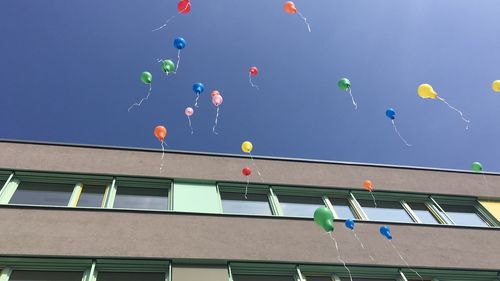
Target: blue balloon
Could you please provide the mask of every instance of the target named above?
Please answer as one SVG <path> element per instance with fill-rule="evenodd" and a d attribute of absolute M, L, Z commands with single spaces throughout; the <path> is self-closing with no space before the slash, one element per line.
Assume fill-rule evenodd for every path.
<path fill-rule="evenodd" d="M 176 37 L 173 43 L 174 47 L 180 50 L 185 48 L 187 43 L 185 39 L 181 37 L 177 37 L 177 39 Z"/>
<path fill-rule="evenodd" d="M 381 226 L 380 229 L 380 233 L 389 240 L 393 239 L 392 238 L 391 232 L 389 227 L 387 226 Z"/>
<path fill-rule="evenodd" d="M 204 85 L 201 83 L 194 83 L 192 88 L 195 93 L 197 94 L 201 94 L 204 90 Z"/>
<path fill-rule="evenodd" d="M 392 108 L 388 108 L 386 111 L 386 116 L 392 120 L 396 119 L 395 118 L 396 113 L 394 109 Z"/>
<path fill-rule="evenodd" d="M 355 223 L 353 219 L 347 219 L 345 222 L 345 226 L 350 229 L 353 230 L 355 225 Z"/>

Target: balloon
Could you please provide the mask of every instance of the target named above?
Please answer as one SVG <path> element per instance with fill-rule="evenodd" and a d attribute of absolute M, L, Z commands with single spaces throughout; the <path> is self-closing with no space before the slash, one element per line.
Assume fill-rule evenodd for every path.
<path fill-rule="evenodd" d="M 284 6 L 284 10 L 286 13 L 293 14 L 297 13 L 297 10 L 295 6 L 294 2 L 290 1 L 286 1 L 288 2 L 285 2 Z"/>
<path fill-rule="evenodd" d="M 334 230 L 333 221 L 333 214 L 330 209 L 329 209 L 325 207 L 320 207 L 314 211 L 314 222 L 320 226 L 327 232 L 331 232 Z"/>
<path fill-rule="evenodd" d="M 392 108 L 388 108 L 386 111 L 386 116 L 392 120 L 396 119 L 395 118 L 396 113 L 394 109 Z"/>
<path fill-rule="evenodd" d="M 216 95 L 212 97 L 212 101 L 213 105 L 217 107 L 221 105 L 223 101 L 223 99 L 221 95 L 219 94 L 220 95 Z"/>
<path fill-rule="evenodd" d="M 242 151 L 246 153 L 251 153 L 251 150 L 252 152 L 253 147 L 252 143 L 249 141 L 244 141 L 241 146 Z"/>
<path fill-rule="evenodd" d="M 381 226 L 380 229 L 380 233 L 389 240 L 393 239 L 392 238 L 391 232 L 389 227 L 387 226 Z"/>
<path fill-rule="evenodd" d="M 373 185 L 371 181 L 369 180 L 365 180 L 363 183 L 363 187 L 369 191 L 372 192 L 373 188 Z"/>
<path fill-rule="evenodd" d="M 181 37 L 177 37 L 177 39 L 176 37 L 173 43 L 174 47 L 180 50 L 185 48 L 187 43 L 185 39 Z"/>
<path fill-rule="evenodd" d="M 428 99 L 426 98 L 436 99 L 438 95 L 437 94 L 433 89 L 431 85 L 427 84 L 421 84 L 418 88 L 418 94 L 421 98 Z"/>
<path fill-rule="evenodd" d="M 355 224 L 354 220 L 349 218 L 349 220 L 348 218 L 345 222 L 345 226 L 350 229 L 353 230 L 355 225 Z"/>
<path fill-rule="evenodd" d="M 179 13 L 185 14 L 189 13 L 191 9 L 191 5 L 189 0 L 181 0 L 178 4 L 177 6 Z"/>
<path fill-rule="evenodd" d="M 482 171 L 483 169 L 482 164 L 479 162 L 473 162 L 472 165 L 472 170 L 475 171 Z"/>
<path fill-rule="evenodd" d="M 144 84 L 150 84 L 152 81 L 152 74 L 150 72 L 145 71 L 143 72 L 142 73 L 140 78 L 141 80 Z"/>
<path fill-rule="evenodd" d="M 201 94 L 204 90 L 204 85 L 201 83 L 194 83 L 192 87 L 193 91 L 197 94 Z"/>
<path fill-rule="evenodd" d="M 245 176 L 250 176 L 252 171 L 251 172 L 251 168 L 249 167 L 244 167 L 242 170 L 242 174 Z"/>
<path fill-rule="evenodd" d="M 347 78 L 343 78 L 338 81 L 338 87 L 342 90 L 347 91 L 351 86 L 350 82 Z"/>
<path fill-rule="evenodd" d="M 493 91 L 498 92 L 500 92 L 500 80 L 495 80 L 494 82 L 493 80 L 492 87 Z"/>
<path fill-rule="evenodd" d="M 164 72 L 168 74 L 174 72 L 175 68 L 175 65 L 173 61 L 168 59 L 162 61 L 162 68 Z"/>
<path fill-rule="evenodd" d="M 252 67 L 250 67 L 249 71 L 251 76 L 257 76 L 258 74 L 258 68 L 254 66 Z"/>
<path fill-rule="evenodd" d="M 162 143 L 167 134 L 167 131 L 165 127 L 163 126 L 157 126 L 156 128 L 155 126 L 154 133 L 155 137 Z"/>
<path fill-rule="evenodd" d="M 185 110 L 185 115 L 189 117 L 193 115 L 194 112 L 193 108 L 189 107 L 188 106 Z"/>
<path fill-rule="evenodd" d="M 220 93 L 216 90 L 212 91 L 211 94 L 212 98 L 217 95 L 220 95 Z"/>

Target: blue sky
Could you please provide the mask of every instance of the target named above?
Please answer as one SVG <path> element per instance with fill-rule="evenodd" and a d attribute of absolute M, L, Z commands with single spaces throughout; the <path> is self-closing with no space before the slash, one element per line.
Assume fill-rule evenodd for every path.
<path fill-rule="evenodd" d="M 312 29 L 310 34 L 298 15 L 283 13 L 283 1 L 265 0 L 244 1 L 224 0 L 210 1 L 192 0 L 191 14 L 177 16 L 162 31 L 150 32 L 176 12 L 177 1 L 156 0 L 142 1 L 73 1 L 57 0 L 45 1 L 26 0 L 0 2 L 0 88 L 2 104 L 0 138 L 151 148 L 160 148 L 152 133 L 157 124 L 164 124 L 169 132 L 166 140 L 170 149 L 209 152 L 239 153 L 242 140 L 252 140 L 255 155 L 467 169 L 473 161 L 481 161 L 486 171 L 500 171 L 499 118 L 500 94 L 491 91 L 491 81 L 500 78 L 500 2 L 495 0 L 378 0 L 333 0 L 295 1 L 297 8 L 307 17 Z M 178 36 L 184 37 L 188 45 L 182 52 L 182 59 L 178 74 L 165 77 L 156 58 L 177 57 L 171 42 Z M 415 91 L 420 83 L 431 83 L 440 96 L 462 111 L 471 122 L 468 130 L 458 114 L 436 100 L 421 100 Z M 193 82 L 204 82 L 205 90 L 192 120 L 195 134 L 190 134 L 184 108 L 194 103 L 195 96 L 191 89 Z M 153 73 L 152 96 L 143 106 L 128 113 L 127 108 L 147 93 L 147 87 L 139 82 L 140 72 L 147 70 Z M 224 98 L 219 117 L 218 136 L 211 133 L 216 111 L 210 100 L 210 90 L 219 90 Z M 384 113 L 389 106 L 397 109 L 396 123 L 401 133 L 413 146 L 408 148 L 400 141 Z M 354 110 L 349 95 L 335 86 L 341 77 L 349 77 L 359 108 Z M 248 67 L 256 65 L 261 72 L 253 81 L 260 86 L 259 92 L 248 85 Z"/>

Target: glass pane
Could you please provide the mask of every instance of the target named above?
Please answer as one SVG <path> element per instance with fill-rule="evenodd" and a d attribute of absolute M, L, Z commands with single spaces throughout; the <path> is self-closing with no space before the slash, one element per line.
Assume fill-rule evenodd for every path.
<path fill-rule="evenodd" d="M 365 278 L 354 278 L 351 280 L 356 281 L 394 281 L 397 279 L 381 279 Z M 350 281 L 350 279 L 349 277 L 345 278 L 345 277 L 340 279 L 343 281 Z M 378 205 L 378 202 L 377 203 Z"/>
<path fill-rule="evenodd" d="M 411 218 L 399 202 L 395 201 L 377 201 L 377 207 L 374 206 L 374 202 L 371 200 L 357 200 L 360 204 L 370 220 L 390 221 L 395 222 L 413 222 Z"/>
<path fill-rule="evenodd" d="M 308 281 L 332 281 L 332 278 L 328 277 L 313 277 L 307 276 L 306 279 Z"/>
<path fill-rule="evenodd" d="M 323 202 L 322 198 L 316 197 L 310 197 L 288 196 L 278 196 L 280 205 L 285 216 L 298 217 L 303 217 L 312 218 L 316 209 L 320 207 L 324 207 L 325 206 Z"/>
<path fill-rule="evenodd" d="M 253 275 L 233 275 L 233 281 L 294 281 L 294 280 L 293 276 L 271 276 Z"/>
<path fill-rule="evenodd" d="M 269 203 L 267 195 L 261 194 L 248 194 L 246 200 L 243 193 L 222 193 L 221 196 L 222 201 L 223 213 L 241 214 L 262 215 L 272 215 L 271 209 Z"/>
<path fill-rule="evenodd" d="M 75 185 L 69 184 L 36 183 L 32 182 L 21 182 L 10 201 L 9 204 L 21 204 L 38 205 L 61 206 L 67 206 Z"/>
<path fill-rule="evenodd" d="M 165 281 L 166 273 L 145 273 L 129 272 L 125 273 L 109 272 L 98 272 L 97 281 L 153 281 Z"/>
<path fill-rule="evenodd" d="M 330 198 L 330 200 L 332 204 L 335 211 L 341 220 L 342 219 L 355 218 L 354 212 L 352 210 L 348 200 L 346 199 L 334 198 Z"/>
<path fill-rule="evenodd" d="M 458 225 L 475 226 L 488 226 L 488 224 L 482 219 L 473 206 L 465 206 L 453 205 L 439 204 L 444 210 L 449 217 Z"/>
<path fill-rule="evenodd" d="M 80 207 L 101 207 L 102 205 L 104 195 L 106 187 L 104 186 L 88 185 L 84 184 L 83 188 L 78 201 L 77 206 Z"/>
<path fill-rule="evenodd" d="M 426 224 L 439 224 L 439 222 L 429 210 L 425 204 L 423 203 L 408 203 L 408 204 L 413 211 L 422 222 Z"/>
<path fill-rule="evenodd" d="M 81 281 L 83 276 L 83 272 L 61 272 L 39 271 L 19 271 L 15 270 L 11 275 L 9 281 Z"/>
<path fill-rule="evenodd" d="M 122 187 L 118 187 L 116 194 L 113 208 L 143 209 L 158 210 L 168 210 L 168 189 L 164 188 L 142 188 Z"/>

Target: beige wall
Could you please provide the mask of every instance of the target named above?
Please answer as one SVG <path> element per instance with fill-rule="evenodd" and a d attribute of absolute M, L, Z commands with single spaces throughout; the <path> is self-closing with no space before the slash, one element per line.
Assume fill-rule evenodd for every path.
<path fill-rule="evenodd" d="M 249 165 L 250 159 L 243 157 L 214 156 L 180 153 L 167 153 L 165 157 L 165 166 L 160 174 L 161 152 L 67 146 L 0 142 L 0 169 L 14 169 L 104 174 L 113 175 L 128 175 L 224 181 L 244 181 L 241 175 L 242 167 Z M 432 194 L 451 194 L 490 197 L 500 197 L 500 176 L 469 173 L 401 168 L 378 167 L 365 165 L 321 163 L 309 163 L 297 161 L 273 160 L 256 159 L 265 181 L 272 184 L 317 186 L 322 187 L 351 187 L 355 189 L 361 189 L 362 182 L 366 179 L 373 180 L 376 190 L 407 191 Z"/>

